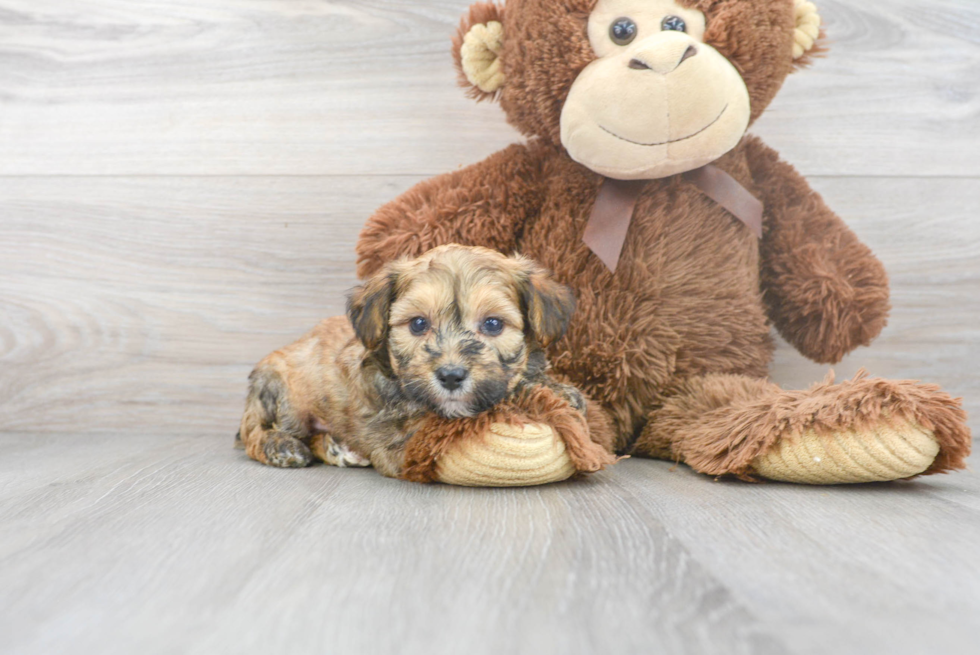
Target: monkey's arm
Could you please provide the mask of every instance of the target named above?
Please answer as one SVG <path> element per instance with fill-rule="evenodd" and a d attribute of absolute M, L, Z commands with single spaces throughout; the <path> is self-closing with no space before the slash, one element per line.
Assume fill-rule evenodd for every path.
<path fill-rule="evenodd" d="M 805 356 L 820 363 L 836 363 L 856 347 L 869 344 L 885 326 L 889 309 L 888 279 L 882 264 L 842 221 L 792 166 L 781 160 L 776 152 L 753 136 L 745 141 L 749 165 L 766 207 L 764 236 L 761 245 L 761 278 L 770 317 L 780 333 Z"/>
<path fill-rule="evenodd" d="M 384 263 L 402 256 L 417 256 L 436 246 L 451 243 L 487 247 L 506 252 L 514 249 L 524 221 L 539 210 L 541 201 L 540 182 L 540 157 L 531 146 L 513 145 L 474 165 L 422 182 L 379 209 L 367 222 L 361 233 L 356 247 L 358 276 L 363 278 L 376 272 Z"/>

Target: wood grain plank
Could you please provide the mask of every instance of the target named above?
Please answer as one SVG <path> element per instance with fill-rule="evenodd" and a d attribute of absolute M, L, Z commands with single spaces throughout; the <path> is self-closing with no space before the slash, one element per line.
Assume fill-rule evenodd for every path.
<path fill-rule="evenodd" d="M 178 433 L 235 432 L 248 370 L 264 354 L 289 342 L 323 317 L 343 313 L 344 292 L 353 284 L 353 247 L 359 227 L 372 209 L 410 186 L 418 177 L 368 178 L 0 178 L 0 398 L 0 425 L 11 431 L 90 433 L 141 430 Z M 858 350 L 836 369 L 840 376 L 851 376 L 862 366 L 879 376 L 927 379 L 965 397 L 976 429 L 980 408 L 980 325 L 980 234 L 973 209 L 980 204 L 978 180 L 836 179 L 815 179 L 815 185 L 884 261 L 892 276 L 894 309 L 888 329 L 871 348 Z M 809 362 L 783 344 L 773 367 L 774 380 L 787 387 L 804 387 L 824 377 L 829 369 Z"/>
<path fill-rule="evenodd" d="M 271 0 L 149 0 L 135 4 L 124 0 L 0 0 L 0 174 L 157 174 L 190 175 L 239 174 L 436 174 L 476 161 L 519 138 L 495 105 L 471 103 L 456 86 L 448 50 L 450 37 L 470 1 L 403 0 L 282 3 Z M 779 97 L 754 130 L 810 175 L 980 175 L 980 5 L 970 0 L 823 0 L 820 4 L 831 37 L 832 53 L 807 71 L 791 77 Z"/>
<path fill-rule="evenodd" d="M 394 196 L 414 180 L 366 178 L 353 180 L 308 178 L 106 179 L 4 179 L 1 183 L 0 307 L 0 395 L 4 396 L 3 419 L 8 429 L 130 430 L 134 429 L 192 431 L 219 424 L 231 430 L 240 406 L 246 373 L 264 352 L 289 342 L 325 316 L 343 313 L 344 292 L 354 284 L 353 246 L 360 224 L 383 196 Z"/>
<path fill-rule="evenodd" d="M 975 455 L 968 470 L 962 474 L 933 477 L 928 479 L 929 484 L 925 488 L 927 492 L 947 501 L 962 505 L 976 511 L 980 511 L 980 468 L 978 464 L 980 457 Z"/>
<path fill-rule="evenodd" d="M 706 484 L 704 478 L 685 467 L 662 462 L 630 460 L 610 470 L 611 483 L 638 497 L 654 516 L 749 608 L 758 619 L 798 653 L 898 653 L 912 655 L 927 652 L 971 653 L 980 639 L 980 566 L 974 545 L 980 536 L 980 512 L 934 492 L 945 483 L 970 488 L 974 499 L 979 488 L 976 471 L 908 482 L 823 488 L 781 484 L 746 485 L 735 481 Z"/>
<path fill-rule="evenodd" d="M 807 70 L 791 76 L 775 102 L 752 129 L 808 175 L 890 176 L 895 175 L 974 176 L 980 163 L 980 3 L 970 0 L 870 0 L 858 3 L 847 0 L 821 0 L 817 4 L 824 19 L 830 53 Z M 947 59 L 947 48 L 956 53 Z"/>
<path fill-rule="evenodd" d="M 0 627 L 7 650 L 24 655 L 56 652 L 89 653 L 397 653 L 686 652 L 731 654 L 788 652 L 688 555 L 635 497 L 599 479 L 532 489 L 486 490 L 420 485 L 384 479 L 371 470 L 343 470 L 324 467 L 284 471 L 252 463 L 221 439 L 156 442 L 146 435 L 87 447 L 61 434 L 33 449 L 34 458 L 59 459 L 97 452 L 102 463 L 56 479 L 57 485 L 74 493 L 54 493 L 49 486 L 0 497 L 0 546 L 8 545 L 12 535 L 31 537 L 0 551 Z"/>
<path fill-rule="evenodd" d="M 56 652 L 89 653 L 434 653 L 647 652 L 734 653 L 972 653 L 979 636 L 980 565 L 974 556 L 980 512 L 941 496 L 944 482 L 980 490 L 975 472 L 903 483 L 832 488 L 716 483 L 670 463 L 631 460 L 584 481 L 528 489 L 492 490 L 418 485 L 384 479 L 371 470 L 342 470 L 325 467 L 284 471 L 251 463 L 222 436 L 181 439 L 146 434 L 79 441 L 66 432 L 38 440 L 2 432 L 0 452 L 18 452 L 3 476 L 15 479 L 12 487 L 0 490 L 0 630 L 4 651 L 24 655 Z"/>

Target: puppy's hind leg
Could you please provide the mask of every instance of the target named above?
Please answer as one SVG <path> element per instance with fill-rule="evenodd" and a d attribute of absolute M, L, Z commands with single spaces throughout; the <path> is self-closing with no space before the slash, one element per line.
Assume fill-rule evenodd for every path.
<path fill-rule="evenodd" d="M 307 428 L 290 401 L 287 388 L 280 374 L 270 367 L 260 365 L 249 376 L 250 385 L 245 410 L 235 444 L 242 443 L 248 456 L 257 461 L 273 466 L 285 468 L 298 468 L 308 466 L 312 461 L 312 453 L 303 440 L 308 437 Z"/>

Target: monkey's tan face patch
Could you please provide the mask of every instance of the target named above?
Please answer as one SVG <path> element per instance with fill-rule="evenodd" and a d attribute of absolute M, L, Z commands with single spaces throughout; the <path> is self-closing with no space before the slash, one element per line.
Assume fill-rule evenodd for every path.
<path fill-rule="evenodd" d="M 709 164 L 736 146 L 749 126 L 750 106 L 748 90 L 739 72 L 722 54 L 704 42 L 705 16 L 672 0 L 599 0 L 588 21 L 588 36 L 596 57 L 577 77 L 564 104 L 561 116 L 561 141 L 572 158 L 594 171 L 615 179 L 654 179 L 678 174 Z"/>
<path fill-rule="evenodd" d="M 433 254 L 396 267 L 397 280 L 394 301 L 390 310 L 388 346 L 394 372 L 406 396 L 449 418 L 474 415 L 488 409 L 504 398 L 517 382 L 527 366 L 529 352 L 519 294 L 519 269 L 516 261 L 491 250 L 456 248 L 438 249 Z"/>

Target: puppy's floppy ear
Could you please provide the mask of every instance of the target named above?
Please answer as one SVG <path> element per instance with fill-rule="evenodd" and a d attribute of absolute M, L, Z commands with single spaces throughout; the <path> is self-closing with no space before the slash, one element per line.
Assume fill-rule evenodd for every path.
<path fill-rule="evenodd" d="M 489 2 L 480 2 L 471 6 L 467 16 L 463 18 L 453 41 L 452 51 L 460 85 L 468 89 L 468 95 L 478 100 L 495 99 L 505 80 L 500 56 L 503 48 L 503 7 Z"/>
<path fill-rule="evenodd" d="M 389 314 L 394 295 L 398 276 L 389 265 L 363 284 L 353 289 L 348 296 L 347 307 L 347 314 L 356 335 L 368 351 L 376 351 L 386 346 L 389 328 Z"/>
<path fill-rule="evenodd" d="M 554 280 L 548 272 L 533 261 L 518 257 L 520 268 L 518 288 L 522 309 L 526 322 L 525 329 L 537 342 L 546 347 L 563 336 L 567 329 L 575 309 L 575 296 L 570 288 Z"/>

